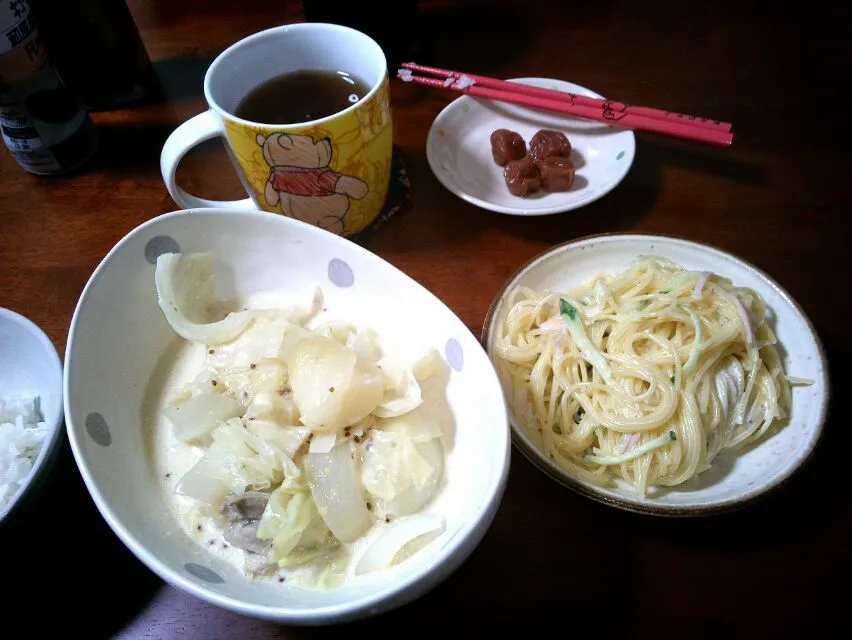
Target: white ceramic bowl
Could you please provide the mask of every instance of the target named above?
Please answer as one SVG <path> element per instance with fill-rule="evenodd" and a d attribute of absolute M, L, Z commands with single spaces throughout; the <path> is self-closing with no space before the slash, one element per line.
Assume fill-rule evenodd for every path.
<path fill-rule="evenodd" d="M 138 558 L 169 583 L 210 603 L 250 616 L 292 624 L 322 624 L 364 617 L 391 609 L 419 596 L 448 576 L 472 552 L 490 525 L 503 494 L 511 451 L 507 412 L 497 376 L 477 338 L 441 301 L 400 271 L 351 241 L 286 217 L 257 212 L 204 209 L 163 214 L 134 229 L 111 250 L 92 275 L 79 300 L 70 328 L 65 367 L 66 412 L 69 438 L 76 461 L 96 505 L 113 530 Z M 270 290 L 292 291 L 295 300 L 309 300 L 317 285 L 324 291 L 326 309 L 336 317 L 374 328 L 390 351 L 435 347 L 448 363 L 446 398 L 455 423 L 453 442 L 448 450 L 445 480 L 454 498 L 440 505 L 447 524 L 444 533 L 408 560 L 388 570 L 352 580 L 333 590 L 315 591 L 272 580 L 245 578 L 241 570 L 213 555 L 182 532 L 167 508 L 147 455 L 142 410 L 147 385 L 175 337 L 157 304 L 154 279 L 156 256 L 169 251 L 212 251 L 222 277 L 217 276 L 217 294 L 226 297 Z"/>
<path fill-rule="evenodd" d="M 19 486 L 13 498 L 0 507 L 0 523 L 33 494 L 47 474 L 59 451 L 63 436 L 62 365 L 56 349 L 50 339 L 35 323 L 15 312 L 0 307 L 0 394 L 5 398 L 17 397 L 32 398 L 37 396 L 40 402 L 41 416 L 51 429 L 49 436 L 43 442 L 29 475 Z"/>
<path fill-rule="evenodd" d="M 437 179 L 449 190 L 461 198 L 477 206 L 500 213 L 522 216 L 535 216 L 559 213 L 582 207 L 606 195 L 621 182 L 631 167 L 635 154 L 635 136 L 633 132 L 593 121 L 470 96 L 462 96 L 451 103 L 437 116 L 427 136 L 427 159 Z M 526 197 L 513 196 L 507 189 L 503 176 L 503 169 L 494 163 L 491 153 L 490 136 L 493 130 L 504 128 L 519 132 L 527 143 L 539 129 L 554 129 L 565 133 L 572 145 L 571 159 L 578 169 L 571 190 L 559 193 L 539 193 Z M 582 86 L 559 80 L 544 78 L 518 78 L 511 81 L 596 98 L 603 97 Z"/>
<path fill-rule="evenodd" d="M 599 487 L 569 474 L 544 454 L 510 412 L 514 443 L 529 460 L 553 479 L 588 497 L 622 509 L 658 515 L 677 516 L 707 515 L 743 507 L 783 484 L 811 455 L 821 434 L 829 402 L 828 369 L 821 343 L 809 320 L 795 301 L 770 277 L 755 267 L 728 253 L 712 247 L 683 239 L 651 235 L 614 234 L 587 237 L 556 246 L 534 258 L 515 273 L 496 296 L 485 321 L 482 339 L 491 354 L 498 324 L 508 313 L 507 295 L 518 285 L 539 290 L 564 291 L 579 285 L 602 272 L 616 273 L 627 268 L 637 255 L 652 254 L 666 257 L 690 269 L 713 272 L 730 279 L 735 285 L 750 287 L 762 296 L 768 307 L 770 320 L 781 347 L 779 351 L 788 375 L 814 380 L 813 386 L 794 386 L 792 408 L 789 423 L 749 448 L 736 452 L 724 452 L 716 458 L 711 468 L 684 484 L 643 500 L 628 483 L 618 480 L 615 487 Z"/>

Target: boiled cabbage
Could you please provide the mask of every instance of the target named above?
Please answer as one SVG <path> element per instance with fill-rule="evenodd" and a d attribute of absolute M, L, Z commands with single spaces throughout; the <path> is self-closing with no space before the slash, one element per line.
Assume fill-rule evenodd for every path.
<path fill-rule="evenodd" d="M 378 417 L 385 418 L 398 416 L 413 410 L 422 404 L 423 400 L 420 386 L 413 372 L 407 368 L 396 371 L 383 359 L 380 364 L 386 380 L 386 389 L 380 403 L 372 412 Z"/>
<path fill-rule="evenodd" d="M 184 442 L 190 442 L 204 437 L 217 426 L 226 420 L 242 415 L 242 407 L 234 398 L 228 395 L 214 392 L 207 392 L 196 396 L 172 402 L 164 410 L 164 415 L 172 422 L 174 437 Z"/>
<path fill-rule="evenodd" d="M 287 456 L 292 459 L 305 442 L 311 431 L 306 427 L 300 426 L 283 426 L 277 423 L 257 419 L 255 420 L 246 420 L 244 424 L 247 431 L 276 446 Z"/>
<path fill-rule="evenodd" d="M 376 428 L 369 431 L 361 449 L 361 480 L 366 490 L 380 501 L 383 512 L 397 516 L 412 514 L 421 509 L 435 494 L 443 475 L 444 457 L 438 424 L 416 410 L 395 418 L 378 420 Z"/>
<path fill-rule="evenodd" d="M 430 349 L 427 353 L 415 362 L 412 367 L 412 371 L 416 379 L 420 382 L 438 375 L 442 373 L 446 366 L 445 361 L 435 349 Z"/>
<path fill-rule="evenodd" d="M 338 542 L 331 534 L 321 518 L 308 490 L 280 487 L 272 493 L 258 524 L 256 536 L 260 539 L 273 541 L 269 559 L 283 566 L 305 562 L 337 546 Z"/>
<path fill-rule="evenodd" d="M 299 425 L 299 414 L 293 398 L 289 395 L 264 390 L 255 392 L 252 400 L 246 410 L 246 416 L 256 420 L 262 420 L 283 426 L 294 426 Z"/>
<path fill-rule="evenodd" d="M 290 487 L 300 479 L 301 473 L 290 457 L 277 445 L 243 428 L 241 419 L 231 419 L 217 427 L 211 433 L 213 442 L 201 458 L 181 479 L 176 488 L 177 492 L 217 507 L 228 493 L 242 494 L 246 491 L 268 489 L 284 482 Z"/>
<path fill-rule="evenodd" d="M 350 331 L 345 340 L 346 346 L 352 348 L 361 359 L 371 362 L 378 362 L 382 356 L 379 335 L 373 330 L 368 328 L 364 328 L 359 330 Z"/>
<path fill-rule="evenodd" d="M 307 329 L 291 321 L 286 313 L 269 310 L 255 311 L 255 321 L 235 339 L 212 350 L 207 357 L 208 364 L 220 370 L 251 368 L 251 364 L 259 365 L 263 360 L 286 362 L 293 347 L 303 338 L 311 334 Z"/>

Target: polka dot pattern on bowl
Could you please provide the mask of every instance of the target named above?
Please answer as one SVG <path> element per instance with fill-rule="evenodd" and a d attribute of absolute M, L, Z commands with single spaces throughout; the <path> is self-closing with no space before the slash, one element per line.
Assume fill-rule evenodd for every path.
<path fill-rule="evenodd" d="M 335 258 L 329 261 L 328 268 L 328 277 L 331 282 L 338 287 L 345 288 L 351 287 L 354 283 L 354 273 L 349 265 L 345 261 Z"/>
<path fill-rule="evenodd" d="M 145 250 L 145 257 L 148 263 L 155 265 L 159 256 L 166 253 L 178 253 L 181 251 L 180 246 L 173 238 L 169 236 L 162 235 L 153 237 L 146 243 Z"/>
<path fill-rule="evenodd" d="M 445 356 L 447 361 L 454 370 L 461 372 L 464 364 L 464 354 L 460 343 L 456 339 L 452 338 L 447 341 L 445 348 Z"/>
<path fill-rule="evenodd" d="M 112 443 L 112 439 L 109 427 L 103 416 L 99 413 L 88 413 L 85 422 L 86 430 L 91 439 L 97 444 L 104 447 L 109 447 Z"/>
<path fill-rule="evenodd" d="M 197 578 L 206 582 L 217 584 L 221 584 L 225 582 L 223 578 L 219 574 L 205 566 L 194 563 L 187 563 L 183 566 L 190 574 Z"/>

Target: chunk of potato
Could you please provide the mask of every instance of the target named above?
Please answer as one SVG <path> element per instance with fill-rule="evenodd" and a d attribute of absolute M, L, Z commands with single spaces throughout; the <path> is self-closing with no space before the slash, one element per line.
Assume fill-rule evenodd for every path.
<path fill-rule="evenodd" d="M 299 411 L 302 423 L 315 431 L 334 431 L 357 422 L 371 413 L 382 400 L 385 389 L 384 376 L 377 365 L 359 358 L 354 350 L 330 338 L 319 336 L 310 336 L 300 340 L 291 352 L 288 362 L 288 368 L 294 401 Z"/>

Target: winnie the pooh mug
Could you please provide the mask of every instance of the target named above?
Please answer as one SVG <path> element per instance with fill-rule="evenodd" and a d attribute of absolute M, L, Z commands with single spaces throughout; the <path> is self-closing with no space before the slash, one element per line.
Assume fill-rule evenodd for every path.
<path fill-rule="evenodd" d="M 347 27 L 321 23 L 301 23 L 272 28 L 252 35 L 230 46 L 213 61 L 204 78 L 204 93 L 209 109 L 183 123 L 169 136 L 161 152 L 161 172 L 169 194 L 181 208 L 214 207 L 257 209 L 283 214 L 348 237 L 366 228 L 381 212 L 388 192 L 392 157 L 392 127 L 385 56 L 377 43 L 365 34 Z M 235 115 L 241 102 L 257 87 L 286 74 L 312 71 L 332 72 L 356 78 L 370 89 L 360 100 L 328 116 L 301 122 L 274 124 L 246 120 Z M 233 202 L 208 200 L 188 193 L 175 183 L 176 166 L 191 148 L 218 135 L 225 138 L 225 147 L 250 198 Z M 299 94 L 282 98 L 299 103 Z"/>

